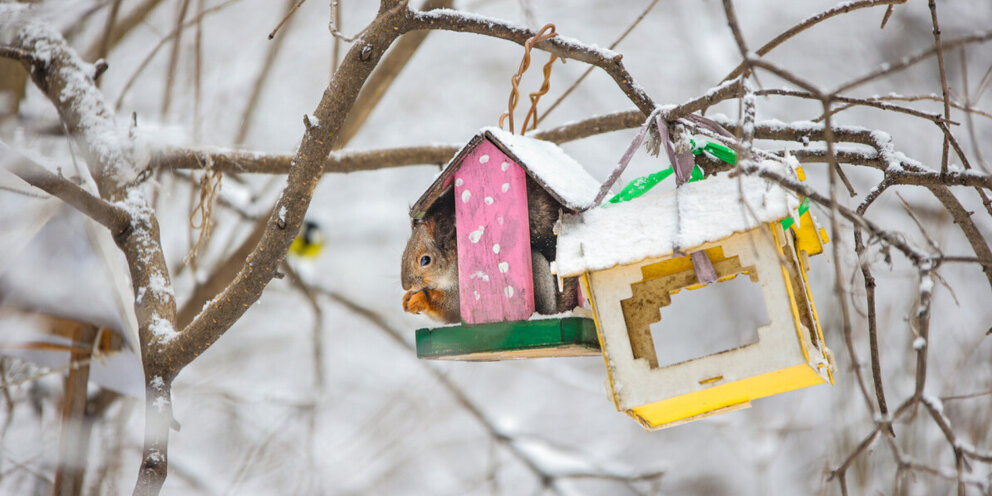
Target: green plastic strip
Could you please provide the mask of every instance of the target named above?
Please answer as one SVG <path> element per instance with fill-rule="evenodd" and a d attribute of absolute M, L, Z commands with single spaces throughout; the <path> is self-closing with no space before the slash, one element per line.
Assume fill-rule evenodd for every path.
<path fill-rule="evenodd" d="M 696 147 L 693 140 L 693 154 L 698 155 L 705 152 L 710 154 L 720 160 L 731 165 L 736 165 L 737 157 L 735 152 L 728 147 L 718 143 L 708 142 L 702 147 Z"/>
<path fill-rule="evenodd" d="M 611 198 L 608 202 L 614 204 L 630 200 L 640 197 L 673 173 L 673 167 L 649 175 L 636 178 L 626 185 L 621 192 Z M 736 154 L 732 149 L 718 143 L 708 142 L 703 147 L 697 147 L 694 140 L 690 140 L 692 144 L 692 152 L 695 156 L 705 152 L 731 165 L 736 165 Z M 704 174 L 697 164 L 693 168 L 688 183 L 704 179 Z"/>
<path fill-rule="evenodd" d="M 425 328 L 416 330 L 417 358 L 459 360 L 500 360 L 505 359 L 600 355 L 600 349 L 594 321 L 586 318 L 570 317 L 562 319 L 545 319 L 472 325 L 468 324 L 436 328 Z"/>
<path fill-rule="evenodd" d="M 804 198 L 799 207 L 798 212 L 798 216 L 802 216 L 810 207 L 810 203 L 808 198 Z M 784 231 L 788 229 L 794 224 L 794 220 L 792 216 L 784 218 L 781 222 L 781 225 Z"/>

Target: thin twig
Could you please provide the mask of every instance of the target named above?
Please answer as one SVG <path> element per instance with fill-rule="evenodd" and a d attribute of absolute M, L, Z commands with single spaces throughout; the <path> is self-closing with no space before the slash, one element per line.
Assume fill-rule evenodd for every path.
<path fill-rule="evenodd" d="M 941 32 L 939 26 L 936 4 L 936 0 L 929 0 L 929 6 L 933 28 L 934 46 L 937 57 L 943 97 L 944 113 L 945 120 L 950 118 L 950 106 L 948 85 L 944 61 L 943 48 L 941 42 Z M 941 172 L 946 174 L 948 166 L 949 144 L 949 134 L 945 134 L 942 146 Z"/>
<path fill-rule="evenodd" d="M 269 34 L 267 38 L 270 40 L 272 40 L 283 25 L 286 24 L 293 15 L 302 5 L 306 0 L 299 0 L 294 6 L 293 1 L 295 0 L 291 0 L 286 13 L 282 19 L 277 25 Z"/>
<path fill-rule="evenodd" d="M 183 30 L 182 28 L 189 4 L 189 0 L 181 0 L 181 2 L 175 24 L 176 27 L 173 31 L 177 34 L 172 38 L 172 48 L 169 59 L 169 63 L 166 75 L 166 81 L 164 87 L 160 113 L 163 120 L 167 115 L 171 104 L 173 88 L 178 67 L 179 55 Z M 201 26 L 202 15 L 198 15 L 194 21 L 197 27 Z"/>
<path fill-rule="evenodd" d="M 123 102 L 124 98 L 136 80 L 141 74 L 161 48 L 169 41 L 179 35 L 182 30 L 194 25 L 206 16 L 220 11 L 241 0 L 228 0 L 218 5 L 205 10 L 200 13 L 193 19 L 179 26 L 160 40 L 145 57 L 127 81 L 121 91 L 114 105 L 115 111 L 119 111 Z"/>
<path fill-rule="evenodd" d="M 556 473 L 542 467 L 540 463 L 519 446 L 516 438 L 500 429 L 475 402 L 470 399 L 460 387 L 428 361 L 418 361 L 469 415 L 470 414 L 487 432 L 494 441 L 507 448 L 510 453 L 527 467 L 544 486 L 556 493 L 561 492 L 557 485 L 558 480 L 564 478 L 589 478 L 630 482 L 658 479 L 664 475 L 665 471 L 651 471 L 647 473 L 626 476 L 608 472 L 586 472 Z M 364 318 L 385 334 L 413 357 L 416 351 L 414 346 L 407 342 L 399 331 L 392 327 L 376 312 L 335 291 L 314 287 L 316 291 Z"/>
<path fill-rule="evenodd" d="M 281 31 L 277 39 L 272 43 L 268 45 L 265 58 L 257 75 L 250 95 L 246 102 L 243 112 L 239 120 L 240 124 L 234 140 L 235 145 L 240 146 L 245 142 L 254 120 L 254 114 L 258 107 L 258 102 L 273 73 L 272 69 L 285 41 L 292 22 L 292 13 L 306 0 L 300 0 L 297 4 L 295 0 L 286 0 L 286 16 L 276 29 L 286 24 L 286 29 Z M 268 38 L 273 39 L 275 31 Z"/>
<path fill-rule="evenodd" d="M 786 41 L 817 24 L 833 17 L 856 10 L 881 5 L 889 5 L 889 10 L 897 3 L 905 3 L 906 0 L 859 0 L 861 1 L 845 2 L 832 8 L 809 17 L 780 34 L 762 46 L 755 52 L 759 57 L 766 55 Z M 724 81 L 732 79 L 744 72 L 746 65 L 742 63 L 723 79 Z"/>
<path fill-rule="evenodd" d="M 892 64 L 885 63 L 877 69 L 840 85 L 831 94 L 842 94 L 866 83 L 903 70 L 916 64 L 938 53 L 937 48 L 931 48 L 901 59 L 900 63 Z M 961 37 L 942 44 L 942 50 L 949 50 L 973 44 L 980 44 L 992 40 L 992 31 L 984 31 Z"/>

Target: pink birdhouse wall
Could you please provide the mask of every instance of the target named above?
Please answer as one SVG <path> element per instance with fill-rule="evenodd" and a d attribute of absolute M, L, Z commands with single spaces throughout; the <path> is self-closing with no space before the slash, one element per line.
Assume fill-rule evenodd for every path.
<path fill-rule="evenodd" d="M 463 162 L 455 173 L 454 187 L 459 268 L 460 308 L 463 320 L 471 324 L 528 319 L 535 311 L 526 184 L 526 174 L 522 168 L 492 143 L 485 139 L 463 157 Z"/>

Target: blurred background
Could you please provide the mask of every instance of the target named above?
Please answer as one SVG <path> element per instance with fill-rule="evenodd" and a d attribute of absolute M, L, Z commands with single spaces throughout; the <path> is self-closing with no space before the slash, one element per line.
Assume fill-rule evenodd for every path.
<path fill-rule="evenodd" d="M 436 165 L 323 176 L 306 217 L 320 226 L 327 244 L 317 258 L 289 258 L 310 292 L 303 293 L 290 277 L 272 281 L 257 304 L 206 353 L 180 374 L 173 388 L 174 413 L 182 431 L 172 433 L 166 494 L 841 494 L 829 476 L 876 426 L 854 381 L 836 300 L 834 264 L 840 264 L 853 310 L 853 340 L 862 372 L 870 377 L 863 284 L 849 225 L 830 237 L 841 245 L 839 261 L 830 253 L 812 259 L 811 284 L 827 343 L 837 356 L 837 382 L 758 400 L 750 408 L 650 434 L 614 407 L 606 388 L 604 360 L 594 357 L 475 363 L 419 361 L 411 347 L 415 329 L 432 324 L 425 318 L 401 311 L 400 257 L 411 228 L 407 210 L 439 173 Z M 119 22 L 143 8 L 148 13 L 104 52 L 109 68 L 99 83 L 122 128 L 136 116 L 138 138 L 150 146 L 210 147 L 292 155 L 303 136 L 302 116 L 313 111 L 333 71 L 334 51 L 351 48 L 328 34 L 328 21 L 340 8 L 339 30 L 351 37 L 374 18 L 377 2 L 308 0 L 270 41 L 267 37 L 296 0 L 205 0 L 199 41 L 191 24 L 173 45 L 177 19 L 194 20 L 199 3 L 180 0 L 62 0 L 35 2 L 86 61 L 97 59 L 112 9 Z M 432 31 L 345 149 L 368 149 L 435 144 L 459 146 L 505 111 L 510 81 L 524 51 L 517 44 L 476 35 Z M 927 394 L 939 399 L 962 442 L 987 450 L 992 409 L 992 347 L 986 334 L 992 321 L 992 291 L 977 265 L 942 265 L 933 300 Z M 53 308 L 90 308 L 101 325 L 126 329 L 113 297 L 114 276 L 99 262 L 82 228 L 53 228 L 38 211 L 47 207 L 53 222 L 80 223 L 79 214 L 50 201 L 0 189 L 0 239 L 29 239 L 36 260 L 12 263 L 27 275 L 0 267 L 0 297 L 5 306 L 26 306 L 25 287 L 34 287 Z M 733 70 L 741 59 L 719 1 L 658 2 L 615 49 L 636 81 L 658 104 L 676 104 L 707 92 Z M 4 323 L 3 394 L 0 494 L 49 494 L 57 459 L 62 391 L 61 365 L 15 350 L 31 323 Z M 833 18 L 793 38 L 765 57 L 826 90 L 933 46 L 930 10 L 923 0 L 897 6 L 885 29 L 878 29 L 886 6 L 864 9 Z M 256 217 L 267 213 L 286 180 L 281 176 L 243 174 L 224 177 L 213 213 L 216 224 L 194 267 L 183 262 L 198 233 L 189 227 L 202 173 L 160 171 L 153 178 L 155 205 L 179 306 L 249 234 Z M 120 393 L 94 414 L 83 493 L 122 494 L 134 487 L 144 427 L 140 366 L 126 348 L 103 365 L 112 379 L 90 382 L 91 397 L 108 388 Z M 954 451 L 923 410 L 897 426 L 895 442 L 914 460 L 952 471 L 897 479 L 897 464 L 881 440 L 857 458 L 846 476 L 851 494 L 946 494 L 955 490 Z M 607 48 L 652 4 L 648 1 L 455 0 L 453 7 L 537 28 L 551 21 L 562 35 Z M 889 264 L 876 250 L 870 252 L 877 283 L 880 353 L 890 408 L 912 395 L 915 376 L 914 334 L 909 324 L 919 291 L 917 271 L 895 252 Z M 73 157 L 51 103 L 28 81 L 23 98 L 8 96 L 0 123 L 0 140 L 50 165 L 67 167 Z M 932 122 L 874 109 L 852 108 L 838 114 L 833 122 L 882 130 L 892 135 L 896 150 L 939 170 L 943 136 Z M 744 38 L 753 50 L 803 19 L 836 5 L 831 1 L 734 1 Z M 706 327 L 736 328 L 754 313 L 753 302 L 732 296 L 672 299 L 679 326 L 665 335 L 697 343 Z M 544 121 L 544 128 L 634 107 L 606 74 L 595 70 Z M 936 95 L 936 99 L 901 103 L 934 113 L 943 112 L 937 60 L 933 58 L 854 90 L 849 96 Z M 992 109 L 992 92 L 978 90 L 992 63 L 988 44 L 946 53 L 947 77 L 957 100 L 979 109 Z M 973 255 L 964 237 L 934 196 L 920 187 L 898 189 L 927 233 L 945 254 Z M 606 178 L 637 131 L 628 129 L 561 145 L 599 181 Z M 945 41 L 992 27 L 992 2 L 959 0 L 938 5 Z M 954 131 L 976 167 L 988 167 L 981 154 L 992 154 L 990 115 L 953 111 Z M 926 248 L 926 237 L 893 193 L 874 204 L 868 218 Z M 819 102 L 780 98 L 757 98 L 757 120 L 806 121 L 822 114 Z M 575 60 L 555 65 L 544 110 L 588 68 Z M 841 200 L 853 209 L 882 176 L 873 168 L 844 166 L 859 196 Z M 973 189 L 954 189 L 987 240 L 992 232 L 992 221 Z M 666 168 L 667 161 L 638 151 L 623 180 Z M 827 192 L 826 165 L 807 164 L 807 184 Z M 989 465 L 974 463 L 969 492 L 989 487 Z M 738 119 L 737 99 L 706 112 Z M 769 73 L 758 73 L 762 88 L 791 87 Z M 541 84 L 536 66 L 524 78 L 521 88 L 532 92 Z M 535 52 L 533 66 L 545 64 L 547 54 Z M 821 225 L 828 225 L 826 213 L 813 207 Z"/>

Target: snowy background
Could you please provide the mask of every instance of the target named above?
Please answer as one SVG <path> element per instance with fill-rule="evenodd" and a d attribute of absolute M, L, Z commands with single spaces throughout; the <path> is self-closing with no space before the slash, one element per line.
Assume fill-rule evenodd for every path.
<path fill-rule="evenodd" d="M 863 289 L 849 230 L 831 236 L 843 244 L 841 261 L 828 254 L 812 259 L 811 281 L 827 343 L 838 357 L 837 383 L 758 400 L 748 409 L 649 434 L 615 408 L 606 390 L 604 362 L 597 357 L 484 363 L 426 363 L 410 349 L 415 329 L 430 322 L 402 311 L 399 266 L 409 229 L 407 210 L 438 173 L 436 165 L 324 176 L 307 215 L 326 232 L 328 246 L 317 260 L 294 262 L 306 280 L 380 316 L 378 322 L 332 298 L 321 296 L 324 389 L 314 390 L 312 308 L 287 280 L 273 280 L 261 299 L 228 333 L 178 377 L 173 392 L 175 415 L 183 430 L 172 435 L 166 494 L 535 494 L 544 490 L 580 494 L 840 494 L 829 474 L 875 426 L 853 381 L 833 291 L 835 262 L 852 281 L 856 344 L 861 363 L 867 362 Z M 433 31 L 347 148 L 366 149 L 439 143 L 459 146 L 505 111 L 510 78 L 523 54 L 519 45 L 474 35 Z M 205 18 L 200 136 L 193 135 L 193 34 L 185 33 L 171 110 L 160 113 L 169 48 L 162 49 L 124 97 L 117 119 L 122 126 L 135 111 L 142 137 L 162 144 L 233 147 L 242 113 L 269 44 L 266 36 L 283 16 L 285 1 L 241 0 Z M 975 266 L 946 265 L 939 272 L 955 292 L 936 286 L 927 393 L 940 398 L 965 442 L 988 448 L 992 409 L 989 325 L 992 321 L 992 293 Z M 630 72 L 658 104 L 675 104 L 707 91 L 737 66 L 739 55 L 719 1 L 661 1 L 617 48 Z M 885 30 L 877 29 L 885 7 L 862 10 L 822 23 L 767 56 L 826 89 L 933 45 L 926 1 L 897 7 Z M 243 148 L 274 153 L 294 153 L 304 130 L 300 118 L 313 110 L 331 74 L 328 2 L 309 0 L 293 18 Z M 0 494 L 44 494 L 57 454 L 60 377 L 50 375 L 10 389 L 14 407 L 1 415 L 10 422 L 0 454 Z M 458 0 L 454 7 L 537 27 L 553 21 L 561 34 L 606 47 L 649 5 L 647 0 L 565 2 Z M 915 360 L 907 322 L 918 287 L 917 273 L 896 254 L 893 265 L 877 262 L 881 354 L 890 406 L 912 394 Z M 125 399 L 112 408 L 94 430 L 86 485 L 110 468 L 98 494 L 130 492 L 139 462 L 143 424 L 140 401 Z M 164 246 L 180 306 L 193 284 L 191 270 L 178 271 L 188 248 L 189 183 L 163 174 L 156 185 Z M 100 87 L 113 103 L 139 64 L 174 25 L 179 2 L 164 2 L 110 53 Z M 836 121 L 886 130 L 907 155 L 939 169 L 942 137 L 931 123 L 862 108 L 839 113 Z M 834 5 L 835 1 L 738 0 L 735 4 L 745 39 L 756 48 L 801 19 Z M 31 86 L 18 118 L 3 120 L 2 140 L 56 161 L 69 159 L 64 139 L 38 131 L 56 122 L 50 102 Z M 540 127 L 633 108 L 609 77 L 596 70 Z M 753 303 L 729 297 L 675 299 L 684 339 L 694 339 L 700 325 L 729 328 L 753 314 Z M 945 253 L 967 255 L 971 249 L 931 194 L 906 187 L 901 193 Z M 898 425 L 897 443 L 922 462 L 954 468 L 953 452 L 922 411 L 911 423 Z M 562 145 L 599 180 L 607 176 L 636 132 L 630 129 Z M 877 445 L 848 472 L 852 494 L 892 493 L 895 470 L 889 451 Z M 941 93 L 935 58 L 857 91 L 856 95 Z M 942 35 L 947 39 L 992 27 L 992 2 L 940 2 Z M 265 212 L 285 178 L 244 175 L 245 185 L 224 179 L 222 194 L 253 214 Z M 218 226 L 199 265 L 205 270 L 239 244 L 251 228 L 238 215 L 218 206 Z M 868 216 L 921 247 L 927 243 L 893 194 L 875 204 Z M 758 119 L 809 120 L 821 114 L 818 102 L 758 98 Z M 352 35 L 372 19 L 378 2 L 343 0 L 342 32 Z M 56 23 L 67 28 L 95 4 L 92 0 L 42 2 Z M 576 60 L 555 67 L 544 109 L 587 68 Z M 908 494 L 946 494 L 956 486 L 948 480 L 919 475 L 902 489 Z M 975 86 L 992 61 L 988 44 L 968 48 L 969 84 Z M 106 13 L 99 10 L 70 44 L 83 49 L 98 38 Z M 669 165 L 640 151 L 623 178 L 628 180 Z M 992 235 L 992 223 L 974 193 L 960 195 L 984 235 Z M 75 282 L 55 265 L 39 269 L 42 287 L 71 287 Z M 881 175 L 864 167 L 845 168 L 858 191 L 867 192 Z M 988 155 L 992 128 L 988 118 L 975 116 L 977 139 Z M 806 165 L 809 184 L 826 191 L 825 165 Z M 961 88 L 959 53 L 948 54 L 950 86 Z M 709 110 L 737 119 L 737 101 Z M 540 83 L 533 68 L 521 86 L 529 92 Z M 785 86 L 767 72 L 759 78 L 764 87 Z M 555 478 L 547 489 L 528 464 Z M 975 464 L 973 477 L 988 480 L 988 465 Z M 454 395 L 435 375 L 446 377 L 463 396 Z M 84 303 L 97 296 L 81 292 L 69 296 Z M 915 105 L 939 113 L 939 101 Z M 946 398 L 971 393 L 987 393 L 961 401 Z M 989 91 L 977 105 L 992 108 Z M 72 256 L 67 238 L 60 256 Z M 532 64 L 544 64 L 547 54 L 539 53 Z M 581 475 L 608 473 L 617 479 Z M 813 209 L 825 226 L 826 213 Z"/>

